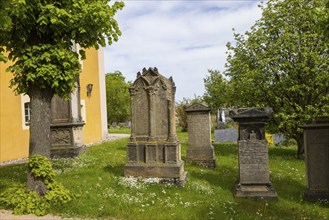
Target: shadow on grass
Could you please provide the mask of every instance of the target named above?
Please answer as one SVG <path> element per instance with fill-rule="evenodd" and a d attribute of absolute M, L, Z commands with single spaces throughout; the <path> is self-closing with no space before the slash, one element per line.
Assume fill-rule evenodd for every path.
<path fill-rule="evenodd" d="M 205 168 L 195 164 L 191 164 L 187 169 L 189 177 L 193 180 L 193 179 L 197 179 L 202 181 L 206 181 L 211 185 L 215 187 L 219 187 L 225 190 L 233 191 L 233 189 L 236 183 L 237 175 L 237 169 L 233 169 L 232 167 L 226 166 L 220 166 L 215 169 L 211 169 Z M 207 171 L 201 172 L 200 171 L 201 169 Z"/>
<path fill-rule="evenodd" d="M 122 165 L 109 165 L 103 168 L 104 170 L 105 171 L 111 173 L 116 176 L 118 177 L 120 176 L 124 176 L 124 164 L 120 164 Z"/>
<path fill-rule="evenodd" d="M 219 143 L 213 144 L 216 157 L 221 156 L 236 156 L 237 158 L 238 152 L 237 143 L 231 142 L 227 142 L 223 143 Z"/>

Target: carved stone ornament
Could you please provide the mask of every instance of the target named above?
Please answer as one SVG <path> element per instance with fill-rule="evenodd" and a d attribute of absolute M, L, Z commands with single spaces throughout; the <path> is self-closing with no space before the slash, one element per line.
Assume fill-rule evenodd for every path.
<path fill-rule="evenodd" d="M 174 181 L 180 184 L 184 183 L 187 175 L 184 169 L 184 163 L 181 159 L 181 150 L 179 141 L 177 139 L 175 121 L 175 84 L 172 78 L 168 79 L 159 73 L 157 68 L 144 69 L 141 74 L 139 71 L 136 79 L 130 88 L 132 120 L 131 123 L 131 134 L 130 141 L 127 146 L 127 163 L 124 169 L 124 176 L 156 177 Z"/>
<path fill-rule="evenodd" d="M 58 129 L 55 129 L 51 130 L 51 143 L 54 145 L 70 145 L 71 141 L 71 136 L 70 129 L 62 128 Z"/>

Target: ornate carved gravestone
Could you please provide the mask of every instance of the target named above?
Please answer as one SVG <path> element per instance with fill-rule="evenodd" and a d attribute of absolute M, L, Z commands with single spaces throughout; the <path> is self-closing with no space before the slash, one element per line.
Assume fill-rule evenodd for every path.
<path fill-rule="evenodd" d="M 81 112 L 80 93 L 80 89 L 78 85 L 75 90 L 71 95 L 71 100 L 65 100 L 57 96 L 53 97 L 51 105 L 52 110 L 51 133 L 51 142 L 50 157 L 73 157 L 78 155 L 82 151 L 83 143 L 83 133 L 82 128 L 84 124 L 82 121 Z"/>
<path fill-rule="evenodd" d="M 184 184 L 187 174 L 184 170 L 184 163 L 181 159 L 181 147 L 176 135 L 175 116 L 175 84 L 171 77 L 168 79 L 161 75 L 156 68 L 149 68 L 147 71 L 144 67 L 142 74 L 137 72 L 137 78 L 130 88 L 132 116 L 131 127 L 131 135 L 130 140 L 127 146 L 127 162 L 124 168 L 124 176 L 156 177 L 175 182 L 179 184 Z"/>
<path fill-rule="evenodd" d="M 272 113 L 272 108 L 243 108 L 241 109 L 233 110 L 230 112 L 231 118 L 235 121 L 239 122 L 238 153 L 239 151 L 239 179 L 234 193 L 235 197 L 250 197 L 262 199 L 272 199 L 277 198 L 277 194 L 272 185 L 269 179 L 268 150 L 268 144 L 265 138 L 265 128 L 264 130 L 265 123 L 270 117 Z"/>
<path fill-rule="evenodd" d="M 306 200 L 315 201 L 319 199 L 325 199 L 329 200 L 329 117 L 323 117 L 325 116 L 315 119 L 315 123 L 307 125 L 302 127 L 304 130 L 304 143 L 306 155 L 306 167 L 307 185 L 307 189 L 305 192 L 304 197 Z"/>
<path fill-rule="evenodd" d="M 211 128 L 210 107 L 200 103 L 197 103 L 192 105 L 185 110 L 187 114 L 188 134 L 189 145 L 187 151 L 187 162 L 194 162 L 203 165 L 207 167 L 215 168 L 216 164 L 213 145 L 212 147 L 211 142 Z"/>

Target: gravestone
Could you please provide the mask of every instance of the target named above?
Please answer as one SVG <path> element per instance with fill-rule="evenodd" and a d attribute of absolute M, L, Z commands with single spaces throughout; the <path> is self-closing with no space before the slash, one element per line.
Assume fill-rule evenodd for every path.
<path fill-rule="evenodd" d="M 269 178 L 268 151 L 268 144 L 265 135 L 265 123 L 270 117 L 272 113 L 272 108 L 242 108 L 240 109 L 232 110 L 230 113 L 232 119 L 240 124 L 238 129 L 239 135 L 238 139 L 239 175 L 238 183 L 235 189 L 234 196 L 237 197 L 250 197 L 260 199 L 273 199 L 277 198 L 277 194 L 272 185 Z"/>
<path fill-rule="evenodd" d="M 320 199 L 324 199 L 329 200 L 329 117 L 323 117 L 325 116 L 315 119 L 315 123 L 307 125 L 302 127 L 304 130 L 304 143 L 306 159 L 306 165 L 307 187 L 304 196 L 305 200 L 315 201 Z"/>
<path fill-rule="evenodd" d="M 176 135 L 175 114 L 175 92 L 176 88 L 172 76 L 168 79 L 161 75 L 156 68 L 149 68 L 147 71 L 144 67 L 142 74 L 137 72 L 137 78 L 130 88 L 132 116 L 131 127 L 131 135 L 130 140 L 127 146 L 127 162 L 124 168 L 124 176 L 158 177 L 166 181 L 174 182 L 182 186 L 187 178 L 187 172 L 184 171 L 184 163 L 181 159 L 181 147 Z"/>
<path fill-rule="evenodd" d="M 185 110 L 187 114 L 188 133 L 188 137 L 189 145 L 188 145 L 186 158 L 187 162 L 193 162 L 207 167 L 214 168 L 216 167 L 216 164 L 213 145 L 212 147 L 211 142 L 211 127 L 210 108 L 202 103 L 197 103 L 192 105 Z"/>
<path fill-rule="evenodd" d="M 236 142 L 238 138 L 238 130 L 236 129 L 229 128 L 225 129 L 219 129 L 214 131 L 215 141 L 215 143 L 220 142 Z"/>
<path fill-rule="evenodd" d="M 84 150 L 83 145 L 83 132 L 82 128 L 85 123 L 82 120 L 81 112 L 80 91 L 79 81 L 78 80 L 75 91 L 70 94 L 70 100 L 65 100 L 57 96 L 54 96 L 51 102 L 51 141 L 50 156 L 53 158 L 73 157 L 78 155 Z"/>

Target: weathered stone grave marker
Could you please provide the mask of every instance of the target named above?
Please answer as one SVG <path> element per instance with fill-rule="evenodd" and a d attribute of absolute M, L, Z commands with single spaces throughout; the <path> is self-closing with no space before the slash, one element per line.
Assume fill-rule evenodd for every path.
<path fill-rule="evenodd" d="M 83 132 L 82 128 L 85 123 L 82 120 L 81 111 L 80 88 L 81 87 L 77 87 L 73 93 L 71 93 L 71 100 L 65 100 L 57 96 L 54 96 L 51 103 L 51 113 L 52 117 L 51 124 L 51 140 L 50 157 L 74 157 L 84 150 L 83 147 Z"/>
<path fill-rule="evenodd" d="M 124 176 L 156 177 L 175 182 L 178 184 L 184 184 L 187 174 L 184 170 L 184 163 L 181 159 L 181 147 L 176 135 L 175 116 L 175 84 L 172 78 L 167 79 L 158 72 L 157 68 L 149 68 L 147 71 L 144 67 L 142 74 L 137 72 L 137 78 L 130 88 L 132 116 L 131 127 L 131 135 L 130 140 L 127 146 L 127 162 L 124 168 Z"/>
<path fill-rule="evenodd" d="M 210 114 L 211 108 L 201 103 L 197 103 L 190 106 L 185 110 L 187 114 L 188 134 L 188 139 L 189 143 L 187 151 L 187 162 L 194 162 L 201 165 L 212 168 L 216 167 L 215 155 L 214 154 L 214 149 L 211 143 L 211 121 Z"/>
<path fill-rule="evenodd" d="M 272 108 L 242 108 L 230 111 L 231 118 L 239 123 L 238 151 L 239 155 L 239 176 L 238 183 L 235 189 L 234 196 L 237 197 L 249 197 L 261 199 L 272 199 L 277 198 L 277 194 L 272 185 L 269 179 L 268 150 L 268 144 L 265 138 L 265 123 L 270 117 L 272 113 Z"/>
<path fill-rule="evenodd" d="M 305 200 L 315 201 L 321 199 L 325 199 L 329 200 L 329 117 L 318 117 L 315 121 L 315 123 L 307 125 L 302 127 L 304 130 L 304 143 L 306 155 L 306 165 L 307 187 L 304 196 Z"/>

